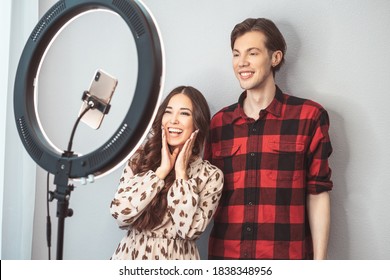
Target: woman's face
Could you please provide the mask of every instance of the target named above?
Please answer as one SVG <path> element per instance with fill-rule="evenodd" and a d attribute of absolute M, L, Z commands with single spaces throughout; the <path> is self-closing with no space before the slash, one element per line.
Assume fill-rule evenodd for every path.
<path fill-rule="evenodd" d="M 175 95 L 170 99 L 168 104 L 163 115 L 162 121 L 162 125 L 166 135 L 167 143 L 173 148 L 179 147 L 181 148 L 184 144 L 186 140 L 190 137 L 192 133 L 195 129 L 193 119 L 193 108 L 191 100 L 184 94 L 180 93 Z"/>

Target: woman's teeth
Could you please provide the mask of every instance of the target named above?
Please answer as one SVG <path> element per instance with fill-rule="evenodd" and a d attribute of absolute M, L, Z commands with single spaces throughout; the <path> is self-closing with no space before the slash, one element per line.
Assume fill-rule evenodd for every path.
<path fill-rule="evenodd" d="M 169 133 L 175 133 L 179 134 L 183 132 L 181 129 L 173 128 L 168 128 Z"/>

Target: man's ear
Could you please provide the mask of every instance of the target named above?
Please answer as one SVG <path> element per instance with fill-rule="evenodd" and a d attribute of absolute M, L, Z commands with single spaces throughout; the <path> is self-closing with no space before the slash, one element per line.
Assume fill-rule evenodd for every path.
<path fill-rule="evenodd" d="M 275 67 L 282 61 L 283 55 L 282 51 L 278 50 L 276 51 L 274 51 L 272 55 L 272 67 Z"/>

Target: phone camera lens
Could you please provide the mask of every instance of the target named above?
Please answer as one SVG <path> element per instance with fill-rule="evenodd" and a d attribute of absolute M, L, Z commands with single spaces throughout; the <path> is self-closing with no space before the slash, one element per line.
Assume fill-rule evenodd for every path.
<path fill-rule="evenodd" d="M 101 72 L 97 72 L 95 76 L 95 81 L 98 81 L 99 79 L 101 74 L 99 73 Z"/>

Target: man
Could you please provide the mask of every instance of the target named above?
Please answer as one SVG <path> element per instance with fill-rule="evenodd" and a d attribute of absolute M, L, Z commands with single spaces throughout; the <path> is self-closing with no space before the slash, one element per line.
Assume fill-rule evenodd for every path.
<path fill-rule="evenodd" d="M 284 94 L 275 83 L 275 73 L 283 65 L 286 49 L 286 43 L 281 33 L 272 21 L 260 17 L 260 19 L 248 19 L 236 25 L 231 34 L 231 44 L 233 55 L 233 68 L 240 85 L 244 90 L 237 103 L 224 108 L 215 114 L 211 122 L 210 136 L 205 151 L 205 157 L 224 172 L 225 182 L 223 193 L 215 218 L 209 242 L 209 259 L 326 259 L 330 220 L 330 200 L 328 192 L 332 189 L 331 170 L 327 162 L 332 150 L 328 133 L 329 119 L 327 112 L 318 104 L 312 101 Z"/>

